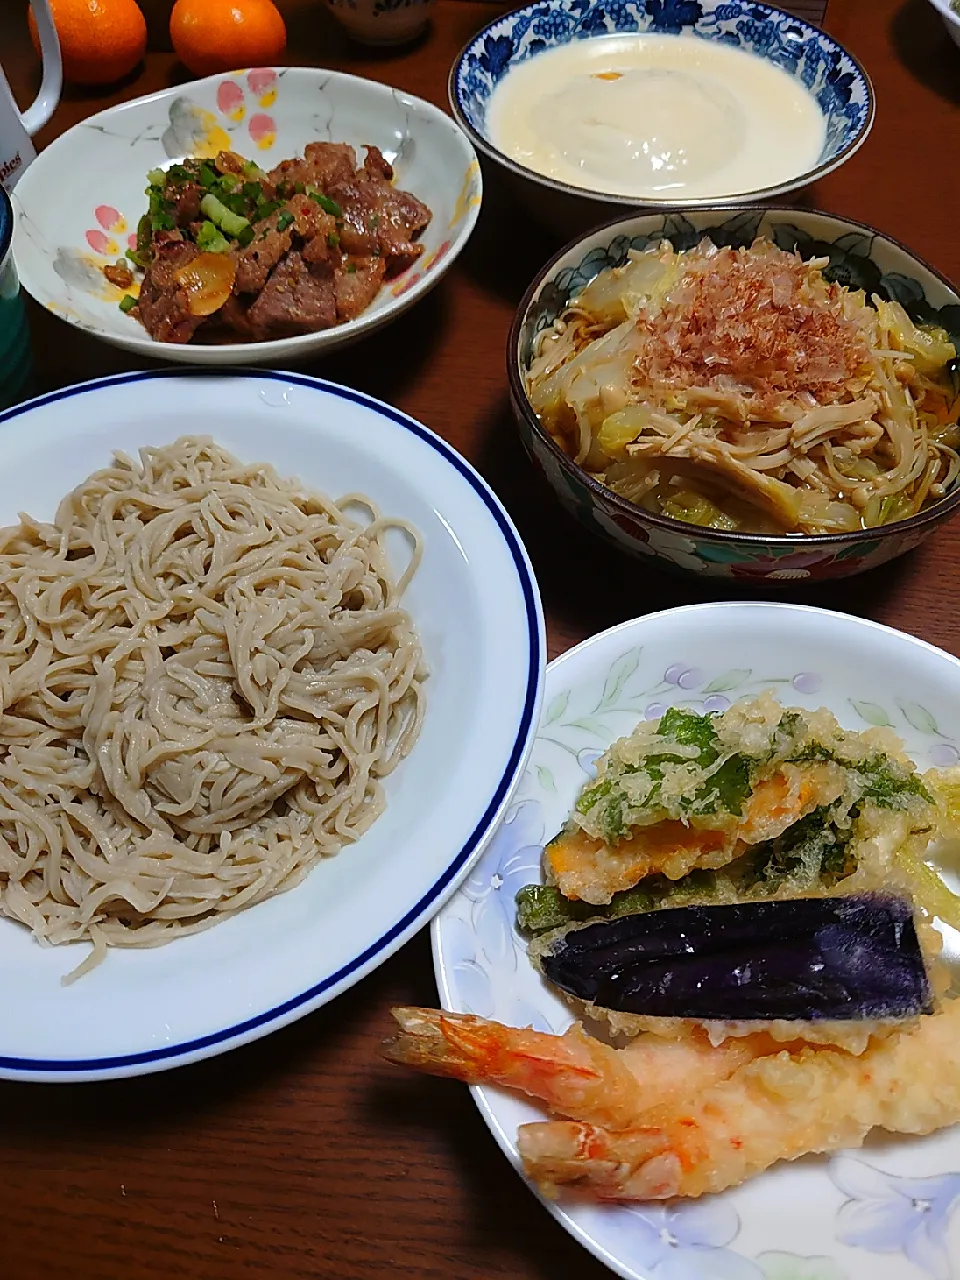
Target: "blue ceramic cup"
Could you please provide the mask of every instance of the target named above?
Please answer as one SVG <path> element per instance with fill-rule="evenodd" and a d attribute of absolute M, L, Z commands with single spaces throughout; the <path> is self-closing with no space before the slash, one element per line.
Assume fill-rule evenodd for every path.
<path fill-rule="evenodd" d="M 13 210 L 7 193 L 0 186 L 0 410 L 24 397 L 31 371 L 31 359 L 27 321 L 11 248 L 13 228 Z"/>

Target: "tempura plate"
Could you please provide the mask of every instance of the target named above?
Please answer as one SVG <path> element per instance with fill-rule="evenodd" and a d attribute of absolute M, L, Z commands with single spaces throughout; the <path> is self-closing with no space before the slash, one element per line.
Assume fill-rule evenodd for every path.
<path fill-rule="evenodd" d="M 542 982 L 514 928 L 516 890 L 539 880 L 541 846 L 559 831 L 598 755 L 642 718 L 658 718 L 668 706 L 722 712 L 733 700 L 770 688 L 784 705 L 830 709 L 847 729 L 891 725 L 922 769 L 960 760 L 960 661 L 918 640 L 858 618 L 787 604 L 722 603 L 675 609 L 624 624 L 587 641 L 548 667 L 542 717 L 531 757 L 504 823 L 466 882 L 433 922 L 433 942 L 438 983 L 444 1007 L 559 1034 L 572 1022 L 569 1010 Z M 733 1191 L 695 1201 L 615 1207 L 544 1203 L 571 1234 L 625 1280 L 949 1280 L 960 1268 L 960 1127 L 919 1139 L 876 1135 L 863 1150 L 784 1163 Z M 516 1168 L 516 1128 L 544 1111 L 494 1088 L 476 1088 L 475 1099 L 494 1136 Z"/>

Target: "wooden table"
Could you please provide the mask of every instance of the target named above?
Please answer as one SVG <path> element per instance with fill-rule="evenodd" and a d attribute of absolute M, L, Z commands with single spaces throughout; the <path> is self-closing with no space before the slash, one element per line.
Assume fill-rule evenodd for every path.
<path fill-rule="evenodd" d="M 275 1278 L 509 1280 L 598 1280 L 609 1273 L 575 1245 L 531 1197 L 498 1152 L 463 1086 L 402 1074 L 377 1058 L 392 1005 L 437 1003 L 426 930 L 380 970 L 334 1004 L 249 1048 L 172 1073 L 98 1086 L 0 1086 L 0 1277 L 4 1280 L 135 1280 Z M 504 372 L 505 341 L 515 305 L 555 243 L 513 207 L 491 177 L 481 221 L 471 244 L 442 284 L 403 322 L 346 352 L 307 367 L 388 400 L 445 436 L 479 468 L 505 502 L 528 545 L 542 588 L 552 656 L 605 626 L 645 612 L 697 600 L 744 595 L 742 586 L 670 579 L 604 550 L 567 521 L 532 476 L 511 421 Z M 960 279 L 960 167 L 960 57 L 926 0 L 832 0 L 824 25 L 865 64 L 878 93 L 874 133 L 853 160 L 802 197 L 817 206 L 875 224 L 956 280 Z M 960 654 L 959 519 L 919 552 L 854 581 L 787 596 L 875 618 Z M 470 0 L 440 0 L 432 34 L 411 50 L 376 53 L 348 44 L 317 3 L 287 0 L 290 62 L 337 67 L 382 80 L 444 106 L 447 70 L 459 46 L 497 10 Z M 30 304 L 40 387 L 45 389 L 136 366 L 136 360 L 73 330 Z M 181 75 L 170 53 L 155 52 L 137 77 L 107 93 L 69 89 L 41 144 L 97 109 L 168 85 Z M 0 58 L 21 103 L 31 95 L 37 70 L 19 2 L 0 5 Z M 163 49 L 163 0 L 146 0 L 155 48 Z"/>

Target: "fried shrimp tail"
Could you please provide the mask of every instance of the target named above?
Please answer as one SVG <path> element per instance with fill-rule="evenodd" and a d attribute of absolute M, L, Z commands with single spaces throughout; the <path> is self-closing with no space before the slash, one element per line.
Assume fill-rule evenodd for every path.
<path fill-rule="evenodd" d="M 592 1119 L 536 1122 L 519 1128 L 519 1148 L 525 1171 L 548 1196 L 570 1189 L 594 1200 L 620 1201 L 694 1197 L 727 1189 L 783 1160 L 861 1145 L 873 1127 L 921 1136 L 960 1120 L 960 1002 L 954 1002 L 941 1014 L 925 1017 L 912 1029 L 875 1043 L 860 1056 L 820 1047 L 758 1057 L 700 1094 L 688 1093 L 686 1103 L 646 1112 L 637 1124 L 622 1130 L 597 1125 Z"/>
<path fill-rule="evenodd" d="M 576 1024 L 562 1036 L 510 1027 L 478 1017 L 417 1008 L 400 1008 L 392 1010 L 401 1030 L 383 1046 L 384 1056 L 393 1062 L 473 1084 L 492 1084 L 514 1089 L 544 1102 L 557 1114 L 615 1129 L 630 1127 L 637 1116 L 653 1108 L 682 1106 L 683 1100 L 711 1087 L 774 1046 L 765 1034 L 743 1037 L 714 1047 L 699 1030 L 674 1041 L 651 1036 L 640 1037 L 619 1050 L 589 1036 Z"/>

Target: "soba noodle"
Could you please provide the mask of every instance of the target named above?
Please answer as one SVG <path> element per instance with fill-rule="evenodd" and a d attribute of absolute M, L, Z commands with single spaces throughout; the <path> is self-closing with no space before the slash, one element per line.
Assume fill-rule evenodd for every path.
<path fill-rule="evenodd" d="M 407 524 L 382 518 L 366 499 L 353 494 L 337 503 L 280 478 L 267 465 L 243 465 L 207 438 L 184 438 L 165 448 L 143 448 L 138 462 L 121 455 L 63 499 L 52 525 L 24 517 L 0 536 L 0 913 L 28 926 L 43 944 L 90 940 L 94 950 L 72 977 L 97 963 L 108 946 L 153 946 L 207 925 L 297 884 L 317 861 L 363 833 L 384 809 L 382 779 L 413 746 L 423 717 L 423 662 L 417 635 L 399 601 L 420 560 L 420 539 Z M 405 529 L 414 544 L 409 566 L 396 583 L 380 541 L 393 525 Z M 346 513 L 364 507 L 367 524 Z"/>
<path fill-rule="evenodd" d="M 622 267 L 602 270 L 539 337 L 527 378 L 527 395 L 548 431 L 566 452 L 620 495 L 652 511 L 711 528 L 778 534 L 843 532 L 901 521 L 944 496 L 960 478 L 960 387 L 951 373 L 957 352 L 944 329 L 914 323 L 901 305 L 827 280 L 827 258 L 807 260 L 760 239 L 747 249 L 719 248 L 706 239 L 693 249 L 677 252 L 667 242 L 630 255 Z"/>

